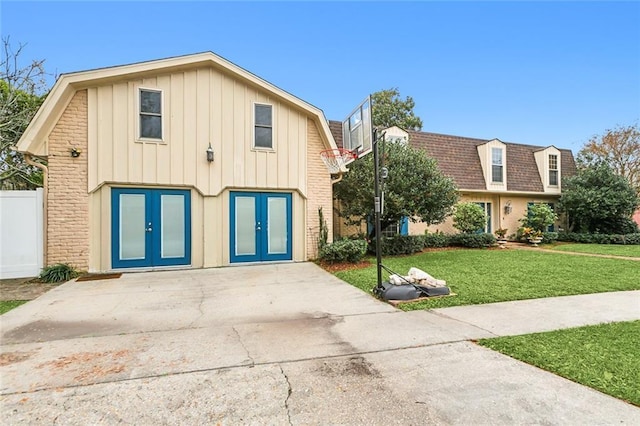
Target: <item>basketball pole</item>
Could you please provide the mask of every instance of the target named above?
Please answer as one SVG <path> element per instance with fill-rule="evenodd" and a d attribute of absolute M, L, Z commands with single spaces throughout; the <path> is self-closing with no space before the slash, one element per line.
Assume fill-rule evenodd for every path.
<path fill-rule="evenodd" d="M 381 194 L 380 175 L 378 142 L 377 129 L 373 128 L 373 139 L 372 143 L 373 147 L 374 173 L 374 209 L 375 223 L 376 245 L 377 275 L 377 286 L 382 287 L 382 272 L 381 249 Z"/>

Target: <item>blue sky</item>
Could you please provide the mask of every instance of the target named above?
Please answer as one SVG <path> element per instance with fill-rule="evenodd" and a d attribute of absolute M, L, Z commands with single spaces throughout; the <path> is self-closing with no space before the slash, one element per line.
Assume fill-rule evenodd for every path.
<path fill-rule="evenodd" d="M 10 37 L 13 45 L 26 44 L 21 60 L 45 59 L 46 70 L 57 74 L 207 51 L 216 53 L 325 111 L 326 118 L 342 120 L 369 93 L 397 86 L 403 96 L 412 96 L 416 103 L 415 112 L 423 119 L 425 131 L 572 149 L 576 153 L 589 138 L 619 124 L 633 124 L 640 119 L 640 2 L 195 2 L 41 2 L 1 0 L 1 35 Z"/>

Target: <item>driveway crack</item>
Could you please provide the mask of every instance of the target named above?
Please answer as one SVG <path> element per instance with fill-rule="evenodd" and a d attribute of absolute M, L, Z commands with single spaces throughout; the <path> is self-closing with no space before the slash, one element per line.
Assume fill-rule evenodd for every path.
<path fill-rule="evenodd" d="M 288 424 L 292 426 L 291 415 L 289 407 L 289 401 L 292 393 L 292 389 L 291 384 L 288 377 L 284 371 L 281 365 L 278 365 L 287 385 L 287 396 L 284 402 L 285 409 L 287 414 Z"/>
<path fill-rule="evenodd" d="M 205 298 L 204 288 L 201 284 L 200 289 L 200 300 L 198 305 L 198 309 L 199 313 L 198 317 L 193 320 L 189 325 L 187 328 L 192 328 L 197 321 L 201 319 L 204 315 L 203 306 Z"/>
<path fill-rule="evenodd" d="M 255 365 L 255 361 L 251 355 L 248 349 L 244 343 L 237 329 L 236 329 L 235 326 L 231 327 L 235 333 L 238 339 L 238 340 L 245 351 L 247 355 L 247 358 L 251 361 L 250 366 L 250 367 L 254 367 Z"/>

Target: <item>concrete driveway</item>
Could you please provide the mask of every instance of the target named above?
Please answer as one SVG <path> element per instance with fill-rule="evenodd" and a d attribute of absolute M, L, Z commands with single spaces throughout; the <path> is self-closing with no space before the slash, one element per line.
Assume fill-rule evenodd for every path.
<path fill-rule="evenodd" d="M 181 271 L 124 274 L 120 279 L 79 282 L 69 282 L 0 317 L 2 343 L 0 363 L 0 401 L 5 424 L 279 424 L 571 424 L 640 423 L 640 409 L 476 345 L 469 340 L 500 335 L 489 324 L 475 325 L 460 307 L 447 316 L 447 309 L 404 313 L 365 294 L 308 262 Z"/>

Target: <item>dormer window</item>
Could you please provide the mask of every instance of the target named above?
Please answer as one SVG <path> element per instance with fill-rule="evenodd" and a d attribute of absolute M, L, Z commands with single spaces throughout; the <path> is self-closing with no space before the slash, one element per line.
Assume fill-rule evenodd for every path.
<path fill-rule="evenodd" d="M 503 183 L 503 148 L 492 148 L 491 150 L 492 166 L 491 171 L 492 169 L 492 183 Z"/>
<path fill-rule="evenodd" d="M 557 186 L 558 184 L 558 156 L 556 155 L 549 155 L 548 159 L 549 169 L 549 185 L 552 186 Z"/>

